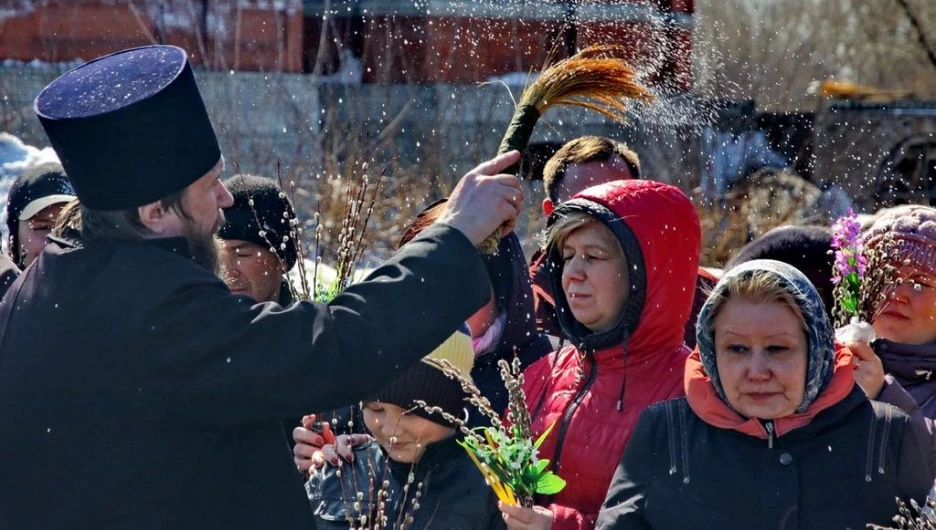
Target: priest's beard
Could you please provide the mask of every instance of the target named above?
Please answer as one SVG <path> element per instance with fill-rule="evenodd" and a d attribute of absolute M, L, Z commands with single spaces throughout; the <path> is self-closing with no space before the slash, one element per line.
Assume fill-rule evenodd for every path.
<path fill-rule="evenodd" d="M 201 229 L 192 222 L 186 222 L 183 231 L 183 235 L 187 241 L 189 254 L 195 262 L 220 278 L 224 278 L 224 273 L 220 257 L 221 255 L 222 243 L 221 239 L 217 236 L 217 230 L 213 228 L 211 231 L 205 231 Z M 218 222 L 223 224 L 223 217 Z"/>

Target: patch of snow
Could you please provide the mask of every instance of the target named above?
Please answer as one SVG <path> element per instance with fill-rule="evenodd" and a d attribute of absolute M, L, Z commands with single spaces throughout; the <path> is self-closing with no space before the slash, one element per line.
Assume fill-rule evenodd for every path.
<path fill-rule="evenodd" d="M 848 211 L 857 209 L 854 202 L 844 189 L 836 185 L 830 185 L 824 189 L 815 206 L 814 209 L 826 219 L 834 219 L 848 214 Z"/>
<path fill-rule="evenodd" d="M 338 71 L 332 74 L 320 76 L 317 81 L 324 84 L 359 85 L 362 83 L 363 75 L 363 66 L 362 61 L 358 58 L 349 50 L 345 48 L 340 51 L 340 67 Z"/>
<path fill-rule="evenodd" d="M 229 13 L 218 13 L 212 12 L 207 15 L 206 22 L 207 31 L 215 41 L 222 40 L 229 36 L 227 21 Z"/>
<path fill-rule="evenodd" d="M 72 60 L 54 63 L 46 62 L 36 59 L 28 61 L 22 61 L 14 59 L 6 59 L 0 62 L 0 66 L 7 68 L 32 68 L 37 70 L 50 71 L 65 71 L 78 66 L 86 62 L 84 59 L 78 58 Z"/>
<path fill-rule="evenodd" d="M 312 279 L 315 272 L 315 260 L 309 259 L 302 259 L 289 273 L 289 280 L 295 288 L 301 290 L 300 269 L 300 265 L 304 267 L 307 280 L 312 288 Z M 319 285 L 323 288 L 327 288 L 337 277 L 337 270 L 333 267 L 324 263 L 319 263 L 317 272 Z M 351 283 L 353 284 L 362 281 L 375 267 L 361 266 L 356 272 Z"/>
<path fill-rule="evenodd" d="M 243 8 L 268 9 L 283 11 L 296 11 L 302 9 L 302 0 L 238 0 L 237 6 Z"/>
<path fill-rule="evenodd" d="M 59 162 L 58 158 L 51 146 L 40 149 L 26 144 L 16 136 L 0 131 L 0 179 L 15 178 L 28 168 L 34 165 L 46 162 Z"/>
<path fill-rule="evenodd" d="M 0 132 L 0 232 L 3 242 L 7 241 L 6 218 L 6 209 L 7 197 L 11 187 L 17 178 L 26 170 L 34 165 L 47 162 L 59 162 L 58 157 L 51 147 L 40 149 L 26 144 L 14 135 L 4 132 Z"/>
<path fill-rule="evenodd" d="M 157 24 L 161 26 L 165 29 L 183 29 L 187 31 L 196 25 L 195 17 L 195 13 L 177 9 L 175 10 L 167 10 L 160 12 L 151 12 L 150 15 L 152 20 Z"/>

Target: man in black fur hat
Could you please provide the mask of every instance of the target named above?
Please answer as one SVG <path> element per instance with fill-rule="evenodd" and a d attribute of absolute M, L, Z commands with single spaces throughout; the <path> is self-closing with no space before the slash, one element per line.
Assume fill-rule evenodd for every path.
<path fill-rule="evenodd" d="M 151 46 L 123 51 L 84 64 L 53 81 L 36 98 L 34 108 L 82 203 L 71 223 L 81 244 L 58 239 L 50 243 L 0 303 L 0 517 L 0 527 L 7 529 L 203 528 L 314 528 L 311 511 L 289 453 L 280 420 L 312 410 L 328 410 L 360 400 L 388 384 L 441 343 L 489 298 L 491 287 L 477 245 L 503 223 L 511 230 L 523 197 L 517 178 L 499 173 L 520 159 L 511 152 L 479 166 L 458 183 L 443 217 L 362 282 L 337 296 L 329 305 L 301 302 L 285 307 L 272 303 L 245 305 L 215 274 L 219 257 L 214 237 L 234 199 L 220 179 L 225 164 L 185 52 L 173 46 Z"/>
<path fill-rule="evenodd" d="M 296 219 L 294 208 L 286 196 L 272 179 L 250 175 L 236 175 L 225 183 L 233 196 L 234 204 L 224 210 L 226 222 L 218 234 L 223 241 L 222 252 L 225 280 L 232 293 L 247 296 L 258 302 L 278 302 L 282 305 L 287 305 L 293 301 L 285 276 L 296 264 L 298 254 L 293 223 Z"/>

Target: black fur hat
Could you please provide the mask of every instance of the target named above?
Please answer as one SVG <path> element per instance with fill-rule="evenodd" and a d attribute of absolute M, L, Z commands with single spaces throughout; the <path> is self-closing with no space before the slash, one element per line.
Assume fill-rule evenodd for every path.
<path fill-rule="evenodd" d="M 834 258 L 831 245 L 832 240 L 831 229 L 819 226 L 783 226 L 774 229 L 744 246 L 732 260 L 725 267 L 726 271 L 742 263 L 758 259 L 769 259 L 784 262 L 800 270 L 810 281 L 818 291 L 828 313 L 833 309 L 832 280 Z"/>
<path fill-rule="evenodd" d="M 241 240 L 255 243 L 265 248 L 272 248 L 290 271 L 295 264 L 298 256 L 296 241 L 290 235 L 290 222 L 297 217 L 290 201 L 275 182 L 269 178 L 251 175 L 236 175 L 225 183 L 234 198 L 234 202 L 232 206 L 224 210 L 225 222 L 219 233 L 219 237 L 226 240 Z"/>

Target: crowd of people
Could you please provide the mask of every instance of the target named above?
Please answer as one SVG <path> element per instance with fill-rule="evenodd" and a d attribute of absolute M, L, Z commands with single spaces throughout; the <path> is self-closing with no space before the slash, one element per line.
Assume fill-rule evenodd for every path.
<path fill-rule="evenodd" d="M 699 266 L 702 232 L 696 208 L 683 192 L 642 172 L 638 154 L 618 141 L 592 136 L 569 140 L 546 165 L 542 249 L 527 260 L 512 227 L 523 203 L 523 186 L 504 170 L 520 159 L 515 151 L 483 163 L 463 177 L 447 199 L 430 205 L 409 223 L 394 257 L 326 304 L 298 299 L 288 281 L 299 260 L 293 205 L 274 179 L 242 174 L 223 180 L 224 162 L 184 50 L 152 45 L 97 59 L 61 76 L 39 94 L 34 107 L 62 163 L 37 166 L 20 177 L 7 200 L 8 239 L 0 277 L 0 462 L 0 528 L 412 528 L 544 530 L 639 529 L 850 529 L 890 524 L 899 501 L 924 503 L 936 476 L 936 209 L 922 205 L 901 206 L 867 217 L 866 246 L 901 242 L 887 258 L 901 280 L 879 308 L 874 340 L 840 342 L 833 327 L 833 244 L 830 226 L 785 226 L 747 244 L 722 270 Z M 491 421 L 468 403 L 463 384 L 444 373 L 453 367 L 473 382 L 498 413 L 509 404 L 497 362 L 519 360 L 534 439 L 546 435 L 538 453 L 567 486 L 527 507 L 501 503 L 463 447 L 458 418 L 474 428 Z M 481 253 L 476 247 L 498 228 L 505 229 L 496 253 Z"/>

